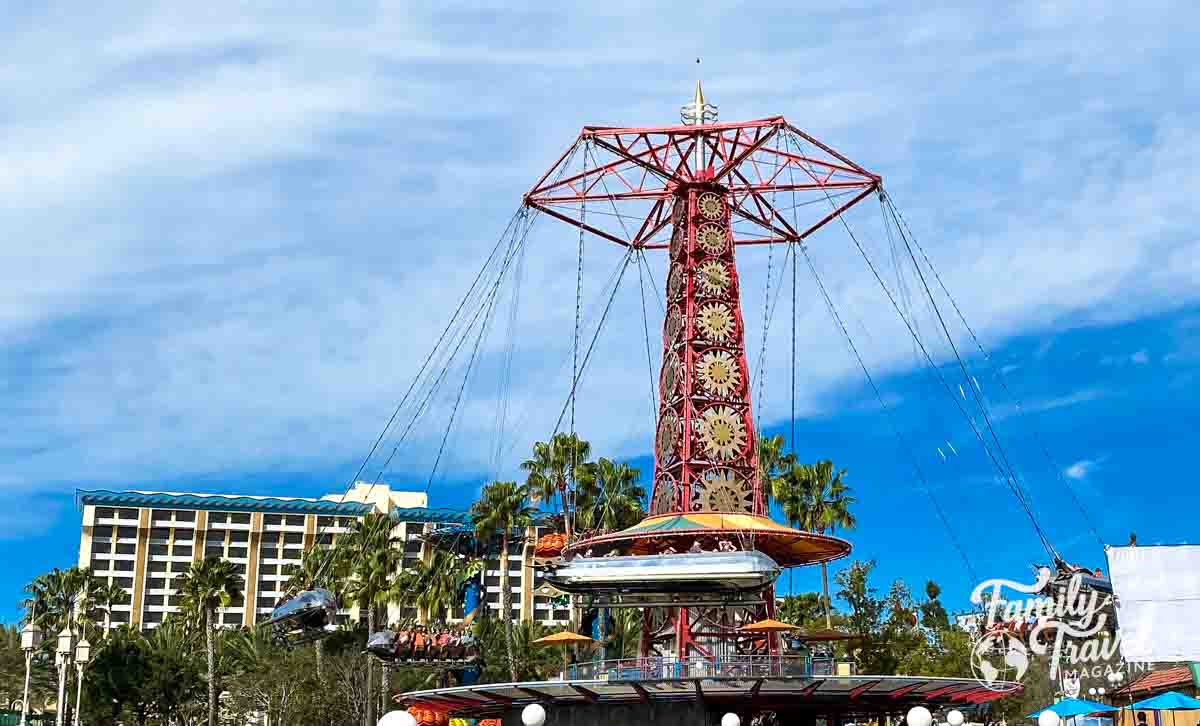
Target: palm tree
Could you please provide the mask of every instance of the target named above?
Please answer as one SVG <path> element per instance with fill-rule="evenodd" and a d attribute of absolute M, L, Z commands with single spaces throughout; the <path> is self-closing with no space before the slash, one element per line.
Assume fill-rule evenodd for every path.
<path fill-rule="evenodd" d="M 535 501 L 550 502 L 557 495 L 561 498 L 567 539 L 571 541 L 573 530 L 568 482 L 574 482 L 587 466 L 591 451 L 590 444 L 574 434 L 560 433 L 554 435 L 549 443 L 535 441 L 533 456 L 521 464 L 521 469 L 528 473 L 526 481 L 530 497 Z"/>
<path fill-rule="evenodd" d="M 402 604 L 411 603 L 427 612 L 431 620 L 441 620 L 446 612 L 461 601 L 462 592 L 467 583 L 479 576 L 484 564 L 482 560 L 463 558 L 447 550 L 434 549 L 428 562 L 419 562 L 394 583 L 389 600 Z"/>
<path fill-rule="evenodd" d="M 519 485 L 513 481 L 497 481 L 484 486 L 479 500 L 472 505 L 471 514 L 477 537 L 482 541 L 494 541 L 498 537 L 500 541 L 500 605 L 505 634 L 504 638 L 510 674 L 513 681 L 517 681 L 517 664 L 513 648 L 512 629 L 511 594 L 509 583 L 508 565 L 510 536 L 515 531 L 521 533 L 533 523 L 535 511 L 529 505 L 529 488 L 525 485 Z"/>
<path fill-rule="evenodd" d="M 102 582 L 89 592 L 95 609 L 92 615 L 93 620 L 99 620 L 97 611 L 101 611 L 106 614 L 111 614 L 114 605 L 125 604 L 130 601 L 130 595 L 126 590 L 115 583 L 106 583 Z M 103 631 L 102 637 L 107 637 L 108 629 Z"/>
<path fill-rule="evenodd" d="M 775 484 L 795 461 L 794 453 L 784 451 L 785 441 L 783 435 L 769 436 L 760 436 L 758 442 L 758 466 L 765 507 L 769 507 L 771 499 L 774 494 Z"/>
<path fill-rule="evenodd" d="M 833 463 L 827 460 L 822 460 L 813 465 L 802 466 L 801 471 L 807 510 L 804 525 L 806 529 L 819 534 L 833 533 L 837 528 L 850 529 L 855 526 L 856 520 L 850 509 L 857 502 L 849 493 L 850 489 L 844 478 L 848 472 L 844 469 L 835 470 Z M 821 563 L 822 589 L 824 599 L 826 627 L 832 628 L 827 563 Z"/>
<path fill-rule="evenodd" d="M 180 595 L 182 608 L 194 622 L 202 622 L 205 634 L 208 684 L 208 726 L 217 726 L 218 691 L 216 680 L 215 628 L 214 615 L 218 607 L 225 607 L 241 596 L 242 579 L 233 563 L 214 556 L 202 560 L 193 563 L 187 572 L 177 578 L 176 589 Z"/>
<path fill-rule="evenodd" d="M 376 609 L 387 602 L 401 556 L 399 550 L 393 546 L 392 528 L 393 523 L 389 515 L 377 512 L 372 512 L 355 522 L 351 530 L 339 540 L 336 546 L 345 572 L 349 578 L 346 583 L 346 595 L 358 604 L 361 613 L 365 611 L 368 635 L 376 630 Z M 368 656 L 366 679 L 366 722 L 372 725 L 376 722 L 373 677 L 374 667 L 372 659 Z"/>
<path fill-rule="evenodd" d="M 590 464 L 579 471 L 578 498 L 576 509 L 576 519 L 580 529 L 621 530 L 637 524 L 644 516 L 645 489 L 638 483 L 640 471 L 623 463 L 619 464 L 602 457 L 594 464 Z"/>

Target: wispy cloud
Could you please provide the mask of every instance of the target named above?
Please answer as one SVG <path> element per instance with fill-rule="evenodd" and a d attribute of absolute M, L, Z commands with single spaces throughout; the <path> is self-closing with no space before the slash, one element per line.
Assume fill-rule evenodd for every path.
<path fill-rule="evenodd" d="M 1099 464 L 1093 460 L 1084 459 L 1075 462 L 1066 468 L 1063 473 L 1068 478 L 1074 480 L 1084 480 L 1098 468 Z"/>
<path fill-rule="evenodd" d="M 969 319 L 989 346 L 1018 334 L 1052 336 L 1065 325 L 1133 317 L 1200 299 L 1195 189 L 1200 188 L 1200 147 L 1189 7 L 1166 4 L 1098 12 L 1086 5 L 1028 3 L 999 18 L 983 7 L 934 12 L 922 5 L 870 4 L 809 15 L 710 8 L 701 27 L 677 22 L 692 5 L 572 4 L 534 11 L 342 4 L 309 12 L 220 1 L 162 11 L 132 3 L 79 14 L 69 5 L 3 11 L 0 133 L 0 347 L 3 484 L 68 488 L 79 481 L 133 483 L 193 474 L 338 466 L 364 453 L 525 189 L 587 123 L 670 123 L 694 80 L 695 64 L 669 60 L 702 54 L 706 90 L 728 119 L 781 113 L 882 176 Z M 531 236 L 517 318 L 515 376 L 505 388 L 495 374 L 508 344 L 502 331 L 482 345 L 486 372 L 471 381 L 443 470 L 479 471 L 493 455 L 497 401 L 510 400 L 509 443 L 519 451 L 550 430 L 568 390 L 575 270 L 573 234 L 546 221 Z M 650 380 L 643 344 L 641 301 L 628 279 L 580 394 L 578 416 L 598 450 L 643 453 L 651 444 Z M 919 366 L 912 341 L 861 260 L 832 228 L 811 241 L 814 258 L 873 371 L 879 376 Z M 802 344 L 797 410 L 818 413 L 861 375 L 803 274 L 795 328 Z M 768 331 L 762 418 L 777 421 L 790 411 L 789 310 Z M 767 254 L 741 253 L 751 366 L 758 363 Z M 429 468 L 453 395 L 437 397 L 403 461 L 410 472 Z M 913 280 L 906 303 L 939 363 L 951 354 Z M 619 251 L 588 242 L 584 299 L 594 302 Z M 878 262 L 888 251 L 876 208 L 848 219 Z M 1092 389 L 1027 405 L 1045 411 L 1098 398 L 1104 392 Z M 652 295 L 648 304 L 652 342 L 662 318 Z M 1105 49 L 1137 45 L 1137 64 Z"/>

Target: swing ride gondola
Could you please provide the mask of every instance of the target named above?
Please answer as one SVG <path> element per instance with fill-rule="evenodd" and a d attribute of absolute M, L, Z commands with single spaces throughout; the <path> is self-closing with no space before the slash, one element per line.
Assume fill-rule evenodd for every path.
<path fill-rule="evenodd" d="M 316 587 L 315 589 L 303 591 L 279 604 L 272 612 L 270 617 L 259 626 L 270 631 L 277 642 L 294 645 L 311 642 L 324 637 L 334 629 L 338 606 L 336 599 L 330 591 Z"/>
<path fill-rule="evenodd" d="M 758 462 L 751 384 L 761 392 L 766 339 L 785 269 L 792 273 L 792 396 L 795 392 L 795 280 L 798 268 L 808 268 L 820 297 L 886 417 L 893 415 L 807 247 L 816 234 L 844 230 L 913 339 L 915 354 L 962 418 L 964 436 L 976 442 L 1001 482 L 1012 492 L 1053 563 L 1061 563 L 995 428 L 978 380 L 972 376 L 933 294 L 938 287 L 989 366 L 991 360 L 885 190 L 881 178 L 777 116 L 747 122 L 721 123 L 697 84 L 695 100 L 682 109 L 682 125 L 627 128 L 588 126 L 526 195 L 363 462 L 359 474 L 395 439 L 377 481 L 416 427 L 440 401 L 448 416 L 428 481 L 434 482 L 494 318 L 505 286 L 513 289 L 503 350 L 491 469 L 502 472 L 513 428 L 506 396 L 513 369 L 516 311 L 527 238 L 539 216 L 565 222 L 578 230 L 575 319 L 568 391 L 551 433 L 575 432 L 577 394 L 627 271 L 637 268 L 653 410 L 654 473 L 647 517 L 633 528 L 569 538 L 559 532 L 532 542 L 536 564 L 546 580 L 540 594 L 571 593 L 576 606 L 643 608 L 640 657 L 613 667 L 617 675 L 567 681 L 468 686 L 403 694 L 401 703 L 470 717 L 503 715 L 507 721 L 525 704 L 538 702 L 578 710 L 578 723 L 610 723 L 603 706 L 611 702 L 655 712 L 663 723 L 690 722 L 695 714 L 668 715 L 658 706 L 688 700 L 701 711 L 723 707 L 804 715 L 892 713 L 912 705 L 982 704 L 1019 688 L 1018 683 L 983 686 L 976 680 L 821 673 L 795 667 L 780 635 L 743 631 L 744 626 L 774 617 L 774 583 L 782 569 L 833 561 L 850 553 L 850 543 L 837 537 L 792 529 L 772 520 Z M 937 316 L 937 332 L 949 349 L 951 366 L 940 366 L 900 283 L 891 287 L 846 219 L 848 211 L 877 198 L 894 259 L 911 260 L 910 278 Z M 764 248 L 768 258 L 762 350 L 756 369 L 749 365 L 737 251 Z M 585 238 L 616 244 L 621 256 L 586 324 L 582 296 Z M 918 485 L 975 582 L 975 569 L 929 483 L 928 462 L 916 454 L 904 432 L 889 419 Z M 666 260 L 659 361 L 654 366 L 644 278 L 655 250 Z M 391 663 L 429 660 L 430 644 L 417 659 L 417 631 L 372 633 L 366 650 Z M 491 557 L 495 552 L 467 525 L 426 532 L 426 541 L 461 555 Z M 451 368 L 463 366 L 462 383 L 438 399 Z M 787 252 L 778 279 L 772 279 L 772 256 L 777 247 Z M 1103 578 L 1072 571 L 1087 588 L 1104 589 Z"/>

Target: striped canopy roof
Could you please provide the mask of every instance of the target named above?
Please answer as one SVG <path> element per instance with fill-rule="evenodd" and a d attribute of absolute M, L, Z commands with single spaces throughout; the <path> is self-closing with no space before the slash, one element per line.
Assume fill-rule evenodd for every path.
<path fill-rule="evenodd" d="M 849 554 L 851 544 L 839 538 L 792 529 L 765 516 L 704 512 L 652 516 L 623 531 L 577 542 L 568 549 L 572 553 L 587 553 L 590 549 L 594 555 L 601 555 L 613 550 L 620 550 L 623 554 L 642 555 L 663 553 L 669 549 L 679 552 L 687 551 L 693 542 L 700 541 L 702 547 L 712 551 L 723 538 L 737 545 L 747 545 L 766 554 L 783 567 L 826 562 Z"/>

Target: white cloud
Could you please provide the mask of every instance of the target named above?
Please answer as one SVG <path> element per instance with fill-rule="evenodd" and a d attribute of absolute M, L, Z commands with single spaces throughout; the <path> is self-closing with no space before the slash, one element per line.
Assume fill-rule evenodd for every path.
<path fill-rule="evenodd" d="M 0 152 L 0 347 L 1 413 L 22 425 L 4 438 L 5 482 L 67 487 L 78 481 L 133 483 L 165 476 L 332 466 L 363 454 L 519 198 L 585 123 L 669 123 L 691 87 L 694 64 L 671 60 L 702 54 L 706 91 L 728 119 L 781 113 L 864 165 L 880 172 L 983 341 L 994 346 L 1015 333 L 1051 336 L 1062 325 L 1131 318 L 1198 298 L 1195 192 L 1200 185 L 1200 146 L 1188 7 L 1154 6 L 1128 10 L 1031 3 L 999 18 L 988 9 L 942 12 L 886 4 L 806 16 L 709 8 L 701 25 L 678 22 L 691 5 L 650 9 L 622 3 L 514 13 L 498 7 L 427 12 L 404 5 L 306 12 L 219 2 L 158 12 L 131 5 L 81 16 L 53 7 L 4 23 Z M 549 432 L 565 395 L 574 309 L 574 233 L 545 220 L 532 237 L 521 301 L 508 452 Z M 580 395 L 577 423 L 604 451 L 647 452 L 651 427 L 637 280 L 628 280 Z M 831 230 L 813 239 L 813 256 L 875 373 L 909 370 L 917 360 L 904 330 L 844 238 Z M 800 275 L 798 412 L 817 414 L 860 376 L 804 275 Z M 442 470 L 471 471 L 486 467 L 492 456 L 501 335 L 484 344 L 485 373 L 470 386 Z M 764 420 L 788 414 L 788 318 L 783 304 L 768 338 Z M 427 471 L 460 381 L 451 377 L 398 471 Z M 752 250 L 740 257 L 751 363 L 760 347 L 765 255 Z M 594 299 L 619 252 L 589 241 L 585 297 Z M 887 259 L 877 216 L 866 206 L 850 220 L 877 259 Z M 939 361 L 950 353 L 916 295 L 911 299 Z M 1084 391 L 1027 405 L 1043 411 L 1102 395 Z M 1137 46 L 1137 62 L 1105 49 Z M 651 338 L 660 324 L 657 302 L 650 302 Z"/>
<path fill-rule="evenodd" d="M 1073 480 L 1084 480 L 1096 470 L 1099 465 L 1097 461 L 1085 459 L 1076 462 L 1067 467 L 1064 471 L 1065 476 Z"/>

